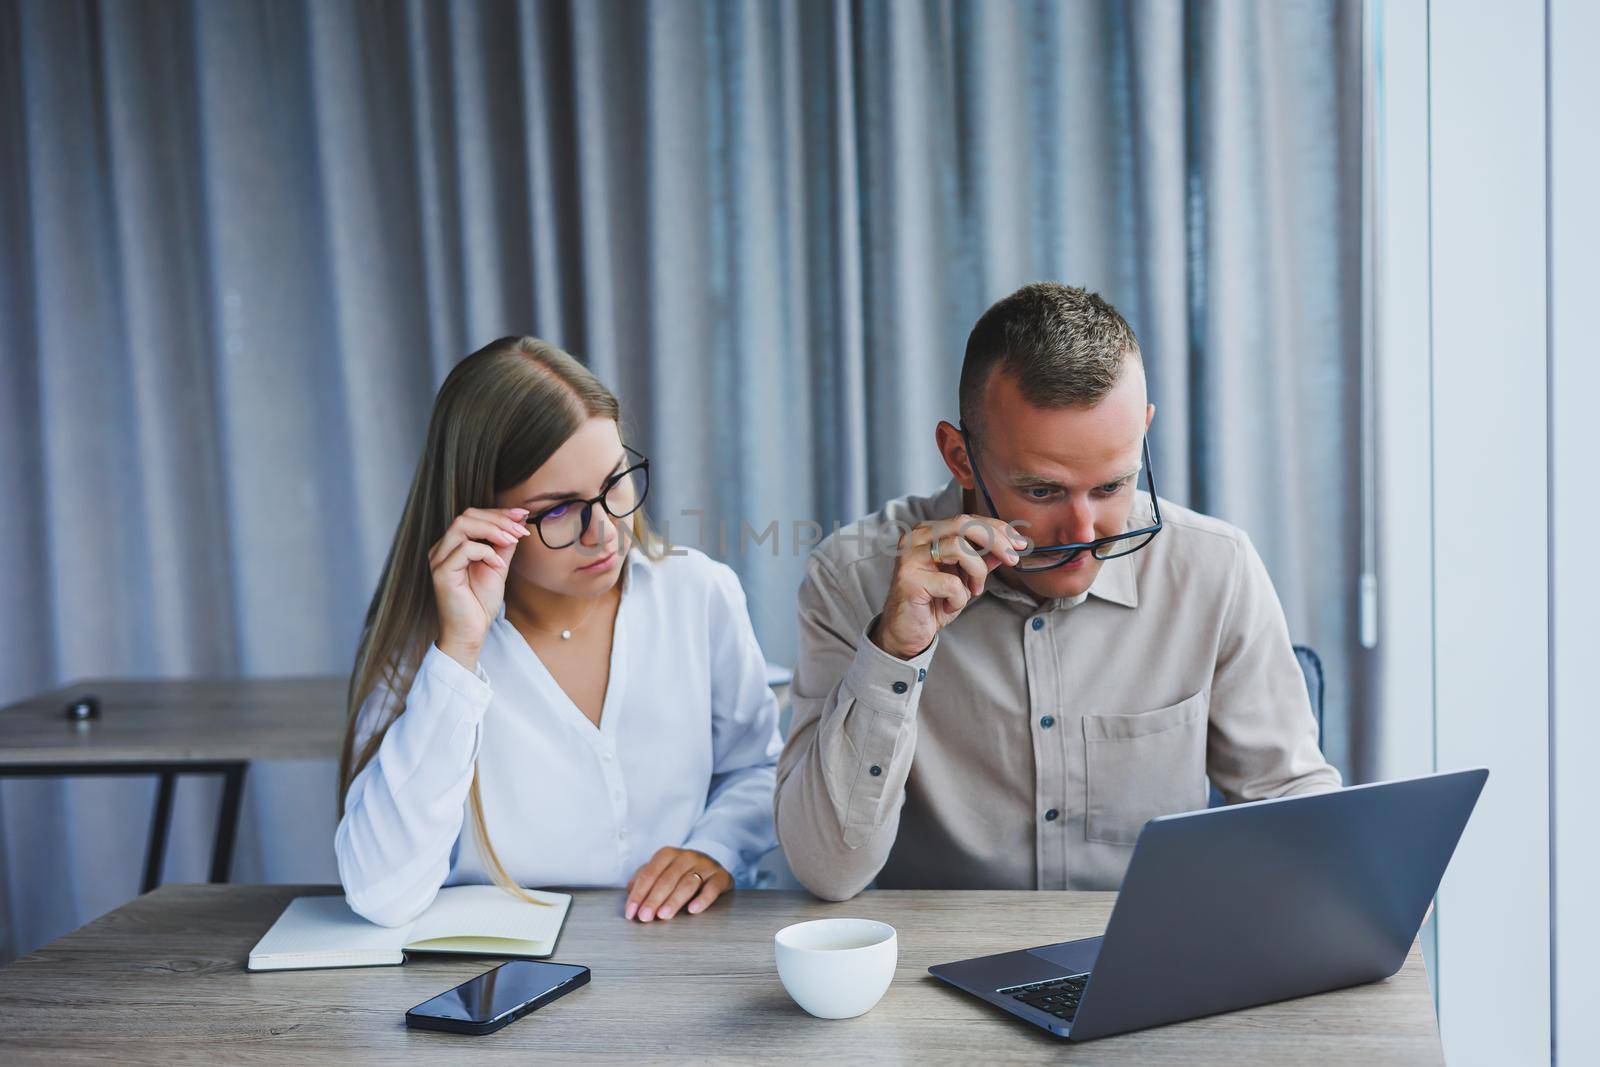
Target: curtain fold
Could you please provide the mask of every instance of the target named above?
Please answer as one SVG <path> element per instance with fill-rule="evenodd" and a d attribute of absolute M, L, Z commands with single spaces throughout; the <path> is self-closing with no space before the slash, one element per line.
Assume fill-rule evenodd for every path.
<path fill-rule="evenodd" d="M 87 676 L 345 673 L 416 462 L 434 390 L 456 360 L 497 335 L 532 332 L 571 349 L 620 394 L 633 441 L 655 460 L 651 512 L 668 533 L 735 566 L 769 659 L 793 660 L 795 591 L 810 542 L 892 496 L 943 483 L 932 425 L 953 414 L 965 333 L 986 305 L 1025 282 L 1047 277 L 1096 288 L 1125 313 L 1142 340 L 1157 414 L 1151 441 L 1163 494 L 1245 526 L 1263 552 L 1298 640 L 1318 648 L 1329 670 L 1327 748 L 1351 780 L 1368 772 L 1354 613 L 1358 554 L 1360 7 L 1353 2 L 661 2 L 238 0 L 148 4 L 22 0 L 0 6 L 0 525 L 14 564 L 0 572 L 0 703 Z M 142 781 L 0 783 L 5 955 L 26 951 L 134 895 L 154 786 Z M 334 774 L 331 761 L 253 767 L 234 872 L 239 881 L 333 880 Z M 168 880 L 204 878 L 217 790 L 199 782 L 180 788 Z"/>

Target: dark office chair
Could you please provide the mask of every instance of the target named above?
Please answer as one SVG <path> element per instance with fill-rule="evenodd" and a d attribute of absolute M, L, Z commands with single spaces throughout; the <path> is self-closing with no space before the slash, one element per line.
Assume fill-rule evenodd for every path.
<path fill-rule="evenodd" d="M 1317 726 L 1319 748 L 1323 745 L 1324 699 L 1325 685 L 1323 668 L 1320 658 L 1314 650 L 1307 646 L 1295 645 L 1293 651 L 1304 676 L 1312 709 Z M 1219 791 L 1213 786 L 1210 792 L 1209 807 L 1223 806 L 1224 801 Z"/>

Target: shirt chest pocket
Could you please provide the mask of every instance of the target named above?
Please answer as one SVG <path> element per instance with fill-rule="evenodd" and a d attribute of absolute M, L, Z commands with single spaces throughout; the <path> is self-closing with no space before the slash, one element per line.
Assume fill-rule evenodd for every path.
<path fill-rule="evenodd" d="M 1093 842 L 1133 845 L 1145 821 L 1153 817 L 1206 807 L 1205 749 L 1208 719 L 1209 690 L 1203 690 L 1174 705 L 1134 714 L 1083 716 L 1087 788 L 1086 837 Z"/>

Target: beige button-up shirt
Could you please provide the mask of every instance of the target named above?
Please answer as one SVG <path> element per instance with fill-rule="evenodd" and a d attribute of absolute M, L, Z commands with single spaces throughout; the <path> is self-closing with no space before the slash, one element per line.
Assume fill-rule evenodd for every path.
<path fill-rule="evenodd" d="M 1143 550 L 1104 563 L 1089 592 L 1076 598 L 1039 601 L 990 574 L 985 590 L 914 660 L 890 657 L 865 636 L 887 597 L 899 533 L 920 522 L 963 512 L 962 489 L 954 482 L 932 497 L 905 497 L 830 537 L 811 555 L 800 593 L 799 659 L 791 691 L 794 711 L 775 796 L 778 837 L 799 881 L 824 898 L 848 899 L 875 879 L 884 888 L 1116 889 L 1142 825 L 1150 817 L 1206 807 L 1210 779 L 1230 802 L 1335 789 L 1342 779 L 1319 751 L 1316 725 L 1276 592 L 1248 536 L 1230 524 L 1163 501 L 1164 530 Z M 1139 493 L 1129 524 L 1150 523 L 1150 497 Z"/>

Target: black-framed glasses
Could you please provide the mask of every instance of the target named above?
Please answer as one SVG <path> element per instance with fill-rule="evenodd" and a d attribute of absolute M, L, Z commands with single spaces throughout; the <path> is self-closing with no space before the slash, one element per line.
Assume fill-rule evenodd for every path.
<path fill-rule="evenodd" d="M 1147 434 L 1142 443 L 1142 459 L 1153 507 L 1153 525 L 1087 542 L 1039 546 L 1029 541 L 1031 547 L 1022 552 L 1023 558 L 1011 570 L 1027 573 L 1041 572 L 1065 565 L 1086 550 L 1096 559 L 1103 561 L 1128 555 L 1147 546 L 1163 528 L 1155 484 Z M 991 516 L 1001 518 L 979 470 L 971 435 L 963 423 L 960 429 L 976 482 Z"/>
<path fill-rule="evenodd" d="M 591 498 L 560 501 L 529 518 L 542 542 L 550 549 L 565 549 L 576 543 L 590 524 L 595 506 L 600 506 L 614 518 L 621 519 L 631 514 L 641 506 L 648 492 L 650 461 L 635 449 L 623 445 L 638 461 L 607 479 L 598 495 Z"/>

